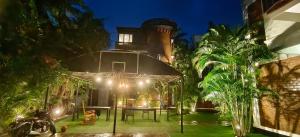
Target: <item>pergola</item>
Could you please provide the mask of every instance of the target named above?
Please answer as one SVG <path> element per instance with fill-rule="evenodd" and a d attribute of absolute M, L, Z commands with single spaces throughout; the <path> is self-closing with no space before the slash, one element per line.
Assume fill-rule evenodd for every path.
<path fill-rule="evenodd" d="M 115 50 L 104 50 L 90 54 L 86 54 L 81 56 L 75 57 L 71 59 L 69 64 L 66 64 L 69 70 L 73 72 L 73 76 L 81 78 L 88 80 L 93 80 L 97 77 L 108 78 L 126 78 L 128 83 L 133 83 L 137 80 L 143 78 L 162 81 L 169 83 L 175 81 L 180 81 L 180 95 L 181 109 L 180 113 L 181 119 L 181 133 L 183 133 L 183 86 L 183 79 L 182 74 L 171 67 L 167 64 L 147 55 L 146 52 L 142 51 Z M 115 134 L 116 122 L 116 117 L 117 103 L 115 103 L 114 127 L 113 132 Z M 117 93 L 116 96 L 117 99 Z"/>

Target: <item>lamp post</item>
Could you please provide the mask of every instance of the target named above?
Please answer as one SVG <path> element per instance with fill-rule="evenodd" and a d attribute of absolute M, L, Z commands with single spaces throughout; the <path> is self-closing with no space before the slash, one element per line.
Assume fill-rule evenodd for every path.
<path fill-rule="evenodd" d="M 113 130 L 113 134 L 115 134 L 116 130 L 116 124 L 117 110 L 117 94 L 115 91 L 115 100 L 114 113 L 114 121 Z"/>
<path fill-rule="evenodd" d="M 114 89 L 115 96 L 114 107 L 114 118 L 113 131 L 114 136 L 116 132 L 116 127 L 117 108 L 118 102 L 117 104 L 118 96 L 118 88 L 111 88 Z M 122 80 L 122 73 L 114 73 L 117 75 L 113 76 L 113 78 L 116 82 L 114 83 L 118 85 L 119 83 L 119 89 L 121 88 L 125 88 L 127 91 L 128 86 L 129 87 L 127 83 L 126 84 L 124 80 Z M 113 80 L 109 80 L 107 83 L 108 85 L 113 86 L 113 82 L 111 81 Z M 114 86 L 114 87 L 118 87 L 116 86 Z"/>
<path fill-rule="evenodd" d="M 113 79 L 116 81 L 118 80 L 116 80 L 117 78 L 118 77 L 113 75 L 111 79 L 107 79 L 106 83 L 109 87 L 112 92 L 113 90 L 115 94 L 114 109 L 114 117 L 113 130 L 113 134 L 117 133 L 116 132 L 116 124 L 117 110 L 117 104 L 118 106 L 117 101 L 117 97 L 118 99 L 117 95 L 117 91 L 114 89 L 117 89 L 112 87 L 114 87 L 113 84 L 113 82 L 114 84 Z"/>
<path fill-rule="evenodd" d="M 76 120 L 75 119 L 75 114 L 77 111 L 77 120 L 79 118 L 79 114 L 78 111 L 79 111 L 77 107 L 78 107 L 78 103 L 77 105 L 78 101 L 78 96 L 79 84 L 77 81 L 76 91 L 74 92 L 76 92 L 74 100 L 74 105 L 73 114 L 72 121 Z"/>
<path fill-rule="evenodd" d="M 181 113 L 180 112 L 181 126 L 181 133 L 183 133 L 183 95 L 184 81 L 184 77 L 181 77 L 181 82 L 180 80 L 181 84 L 180 91 L 181 100 L 180 98 L 181 102 L 180 104 L 182 105 L 180 105 L 181 109 L 180 107 Z"/>
<path fill-rule="evenodd" d="M 50 84 L 49 86 L 48 84 L 47 89 L 45 93 L 44 107 L 45 112 L 47 110 L 48 102 L 49 92 Z"/>

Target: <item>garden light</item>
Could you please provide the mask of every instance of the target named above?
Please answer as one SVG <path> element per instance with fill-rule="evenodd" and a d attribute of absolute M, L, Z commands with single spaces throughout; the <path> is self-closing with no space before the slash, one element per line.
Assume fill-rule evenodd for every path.
<path fill-rule="evenodd" d="M 192 106 L 190 107 L 191 111 L 191 112 L 195 112 L 196 110 L 196 108 Z"/>
<path fill-rule="evenodd" d="M 24 81 L 19 84 L 23 86 L 29 85 L 28 84 L 28 83 Z"/>
<path fill-rule="evenodd" d="M 251 40 L 251 35 L 249 34 L 248 33 L 245 37 L 245 39 L 249 40 L 250 38 Z"/>
<path fill-rule="evenodd" d="M 146 83 L 149 84 L 151 82 L 150 79 L 146 79 Z"/>
<path fill-rule="evenodd" d="M 143 86 L 144 84 L 144 82 L 143 81 L 139 81 L 138 84 L 139 86 Z"/>
<path fill-rule="evenodd" d="M 98 76 L 95 78 L 95 80 L 98 84 L 99 83 L 102 81 L 102 78 Z"/>
<path fill-rule="evenodd" d="M 141 137 L 145 136 L 141 133 L 137 133 L 136 135 L 135 133 L 135 137 Z"/>
<path fill-rule="evenodd" d="M 23 119 L 24 117 L 24 116 L 20 114 L 21 115 L 17 115 L 16 118 L 16 120 Z"/>
<path fill-rule="evenodd" d="M 118 106 L 121 106 L 123 104 L 122 101 L 118 101 Z"/>
<path fill-rule="evenodd" d="M 236 129 L 240 130 L 242 128 L 238 125 L 236 125 Z"/>
<path fill-rule="evenodd" d="M 129 88 L 129 85 L 127 84 L 125 84 L 125 88 Z"/>
<path fill-rule="evenodd" d="M 129 86 L 129 85 L 124 83 L 120 83 L 119 86 L 119 88 L 128 88 Z"/>
<path fill-rule="evenodd" d="M 119 88 L 125 87 L 123 85 L 123 84 L 119 84 Z"/>
<path fill-rule="evenodd" d="M 55 109 L 54 110 L 54 114 L 58 116 L 59 115 L 61 114 L 61 109 L 57 108 Z"/>
<path fill-rule="evenodd" d="M 147 102 L 145 100 L 143 103 L 143 106 L 147 106 Z"/>
<path fill-rule="evenodd" d="M 175 56 L 171 56 L 171 61 L 175 60 Z"/>
<path fill-rule="evenodd" d="M 107 79 L 107 85 L 111 86 L 113 82 L 110 78 L 108 81 Z"/>

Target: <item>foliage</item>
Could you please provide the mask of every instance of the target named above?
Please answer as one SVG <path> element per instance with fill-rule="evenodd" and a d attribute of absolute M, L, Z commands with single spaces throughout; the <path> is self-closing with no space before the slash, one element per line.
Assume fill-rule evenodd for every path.
<path fill-rule="evenodd" d="M 153 88 L 155 92 L 156 90 L 156 94 L 160 95 L 159 96 L 159 101 L 161 107 L 162 105 L 162 107 L 166 105 L 164 101 L 167 97 L 167 83 L 166 83 L 162 81 L 157 81 L 157 82 L 153 84 Z"/>
<path fill-rule="evenodd" d="M 171 65 L 173 67 L 178 71 L 182 73 L 183 74 L 184 84 L 183 90 L 184 92 L 184 96 L 185 100 L 184 101 L 186 105 L 190 105 L 190 106 L 194 112 L 196 106 L 196 104 L 200 95 L 200 90 L 197 86 L 198 83 L 200 79 L 197 76 L 197 72 L 195 68 L 193 67 L 192 62 L 192 55 L 193 51 L 189 48 L 188 41 L 182 37 L 186 36 L 185 35 L 184 33 L 180 32 L 180 30 L 175 34 L 174 41 L 174 47 L 173 51 L 174 59 Z M 180 85 L 180 83 L 177 84 Z"/>
<path fill-rule="evenodd" d="M 69 80 L 69 84 L 65 85 L 71 90 L 74 82 L 71 77 L 65 66 L 72 57 L 87 53 L 90 53 L 106 47 L 108 43 L 108 34 L 103 27 L 102 21 L 98 19 L 93 18 L 93 15 L 81 0 L 54 0 L 50 1 L 44 0 L 28 0 L 16 1 L 4 0 L 5 5 L 1 5 L 0 22 L 0 112 L 0 126 L 5 127 L 18 114 L 25 114 L 30 106 L 38 108 L 42 107 L 45 92 L 48 86 L 59 87 Z"/>
<path fill-rule="evenodd" d="M 7 125 L 12 119 L 15 115 L 20 114 L 24 114 L 31 106 L 35 106 L 38 104 L 43 104 L 43 96 L 44 96 L 43 92 L 51 82 L 55 82 L 59 81 L 60 76 L 63 71 L 59 68 L 52 70 L 46 67 L 41 63 L 37 61 L 33 61 L 27 58 L 23 57 L 24 58 L 20 58 L 10 61 L 7 65 L 5 70 L 1 69 L 1 78 L 0 80 L 1 94 L 0 98 L 1 102 L 1 107 L 0 116 L 1 126 Z"/>
<path fill-rule="evenodd" d="M 245 136 L 250 131 L 252 112 L 252 99 L 258 96 L 263 92 L 256 87 L 256 77 L 258 73 L 258 69 L 255 64 L 263 60 L 271 58 L 272 54 L 265 45 L 258 44 L 259 39 L 247 37 L 250 34 L 251 30 L 246 27 L 235 29 L 231 29 L 223 25 L 213 26 L 208 33 L 203 36 L 195 53 L 193 63 L 199 74 L 201 75 L 204 69 L 213 65 L 212 69 L 200 84 L 207 96 L 206 98 L 219 104 L 220 105 L 224 104 L 232 118 L 232 123 L 236 136 Z"/>

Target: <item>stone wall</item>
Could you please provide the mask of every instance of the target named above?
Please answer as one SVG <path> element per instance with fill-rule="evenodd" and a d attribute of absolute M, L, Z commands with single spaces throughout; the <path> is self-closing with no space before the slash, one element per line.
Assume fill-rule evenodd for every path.
<path fill-rule="evenodd" d="M 260 82 L 263 86 L 267 87 L 277 93 L 273 95 L 264 95 L 260 100 L 260 115 L 261 125 L 267 127 L 271 128 L 285 131 L 293 133 L 300 134 L 300 56 L 295 57 L 266 64 L 262 65 L 262 71 L 260 75 Z"/>

